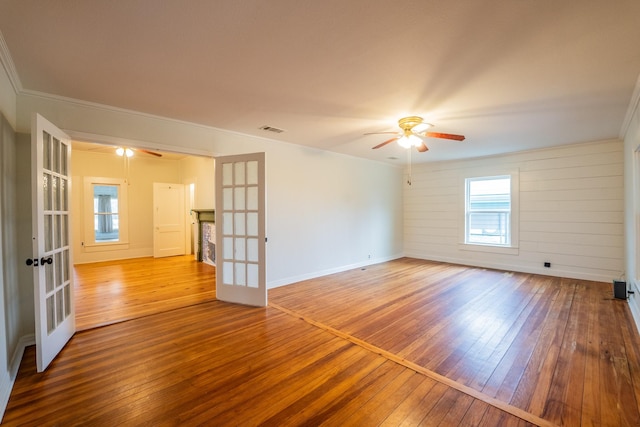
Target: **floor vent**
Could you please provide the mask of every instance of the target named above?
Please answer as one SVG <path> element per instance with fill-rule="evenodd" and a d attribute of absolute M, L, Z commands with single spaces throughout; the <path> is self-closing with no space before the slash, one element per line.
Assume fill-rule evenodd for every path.
<path fill-rule="evenodd" d="M 283 133 L 284 131 L 284 130 L 270 126 L 266 125 L 262 126 L 259 129 L 271 132 L 278 133 Z"/>

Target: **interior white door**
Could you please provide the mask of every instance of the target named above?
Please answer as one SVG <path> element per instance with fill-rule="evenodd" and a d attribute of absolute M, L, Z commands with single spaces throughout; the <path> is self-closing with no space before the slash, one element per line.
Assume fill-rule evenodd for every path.
<path fill-rule="evenodd" d="M 154 258 L 181 255 L 185 255 L 185 238 L 186 234 L 185 211 L 185 192 L 183 184 L 154 183 L 154 214 L 153 218 L 154 226 Z"/>
<path fill-rule="evenodd" d="M 256 306 L 267 306 L 266 271 L 265 171 L 265 153 L 249 154 L 219 157 L 215 158 L 215 181 L 216 207 L 215 212 L 216 234 L 216 295 L 219 300 Z"/>
<path fill-rule="evenodd" d="M 71 193 L 70 166 L 71 147 L 69 137 L 42 116 L 35 114 L 32 118 L 32 206 L 33 228 L 33 259 L 26 260 L 34 269 L 34 287 L 37 371 L 43 372 L 75 332 L 75 312 L 72 265 L 69 212 L 70 207 L 69 198 Z"/>

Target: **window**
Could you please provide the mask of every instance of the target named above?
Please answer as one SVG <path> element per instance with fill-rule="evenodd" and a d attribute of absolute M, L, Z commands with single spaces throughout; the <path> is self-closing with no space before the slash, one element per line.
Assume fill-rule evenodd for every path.
<path fill-rule="evenodd" d="M 512 211 L 511 176 L 507 175 L 475 178 L 466 178 L 465 183 L 466 190 L 465 195 L 465 244 L 471 244 L 511 247 L 512 243 Z"/>
<path fill-rule="evenodd" d="M 118 206 L 118 201 L 119 185 L 93 185 L 94 227 L 95 242 L 118 242 L 120 235 L 119 231 Z"/>
<path fill-rule="evenodd" d="M 87 177 L 84 182 L 84 237 L 83 245 L 87 251 L 126 249 L 128 245 L 127 196 L 127 184 L 123 179 Z"/>

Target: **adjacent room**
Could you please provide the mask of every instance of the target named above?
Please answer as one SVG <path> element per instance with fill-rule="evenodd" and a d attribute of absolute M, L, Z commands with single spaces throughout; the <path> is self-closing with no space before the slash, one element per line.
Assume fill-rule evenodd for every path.
<path fill-rule="evenodd" d="M 640 73 L 640 4 L 636 0 L 564 2 L 407 0 L 326 2 L 274 1 L 177 2 L 168 0 L 137 0 L 126 2 L 1 0 L 0 13 L 0 414 L 3 425 L 302 425 L 631 426 L 640 424 Z"/>
<path fill-rule="evenodd" d="M 74 284 L 76 292 L 76 329 L 82 330 L 168 309 L 215 299 L 215 281 L 211 276 L 216 273 L 209 252 L 211 238 L 201 239 L 202 227 L 209 223 L 201 221 L 200 213 L 214 211 L 214 160 L 208 157 L 121 147 L 110 145 L 73 141 L 72 170 L 71 214 L 74 219 L 71 230 L 73 253 Z M 145 276 L 146 280 L 134 279 L 140 275 L 139 269 L 155 274 Z M 168 274 L 176 274 L 175 279 L 165 280 Z M 210 260 L 205 266 L 197 262 Z M 173 237 L 167 238 L 169 228 Z"/>

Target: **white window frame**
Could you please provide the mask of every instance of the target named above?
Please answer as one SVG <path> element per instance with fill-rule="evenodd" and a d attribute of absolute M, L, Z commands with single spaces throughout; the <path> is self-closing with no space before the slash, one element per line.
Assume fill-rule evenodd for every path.
<path fill-rule="evenodd" d="M 117 178 L 91 177 L 85 177 L 84 182 L 84 195 L 83 199 L 84 215 L 84 230 L 83 247 L 86 252 L 96 252 L 110 250 L 121 250 L 129 248 L 128 223 L 128 185 L 126 180 Z M 95 240 L 94 219 L 94 185 L 118 186 L 118 207 L 119 237 L 119 241 L 108 241 L 100 242 Z"/>
<path fill-rule="evenodd" d="M 519 254 L 519 170 L 514 170 L 502 171 L 494 170 L 490 171 L 486 170 L 476 171 L 462 177 L 461 182 L 462 194 L 461 213 L 460 240 L 459 249 L 473 251 L 515 255 Z M 469 243 L 467 238 L 468 222 L 468 205 L 469 201 L 468 184 L 471 180 L 495 179 L 505 177 L 510 177 L 510 195 L 511 199 L 510 206 L 509 231 L 508 229 L 509 241 L 506 245 L 483 243 Z"/>

